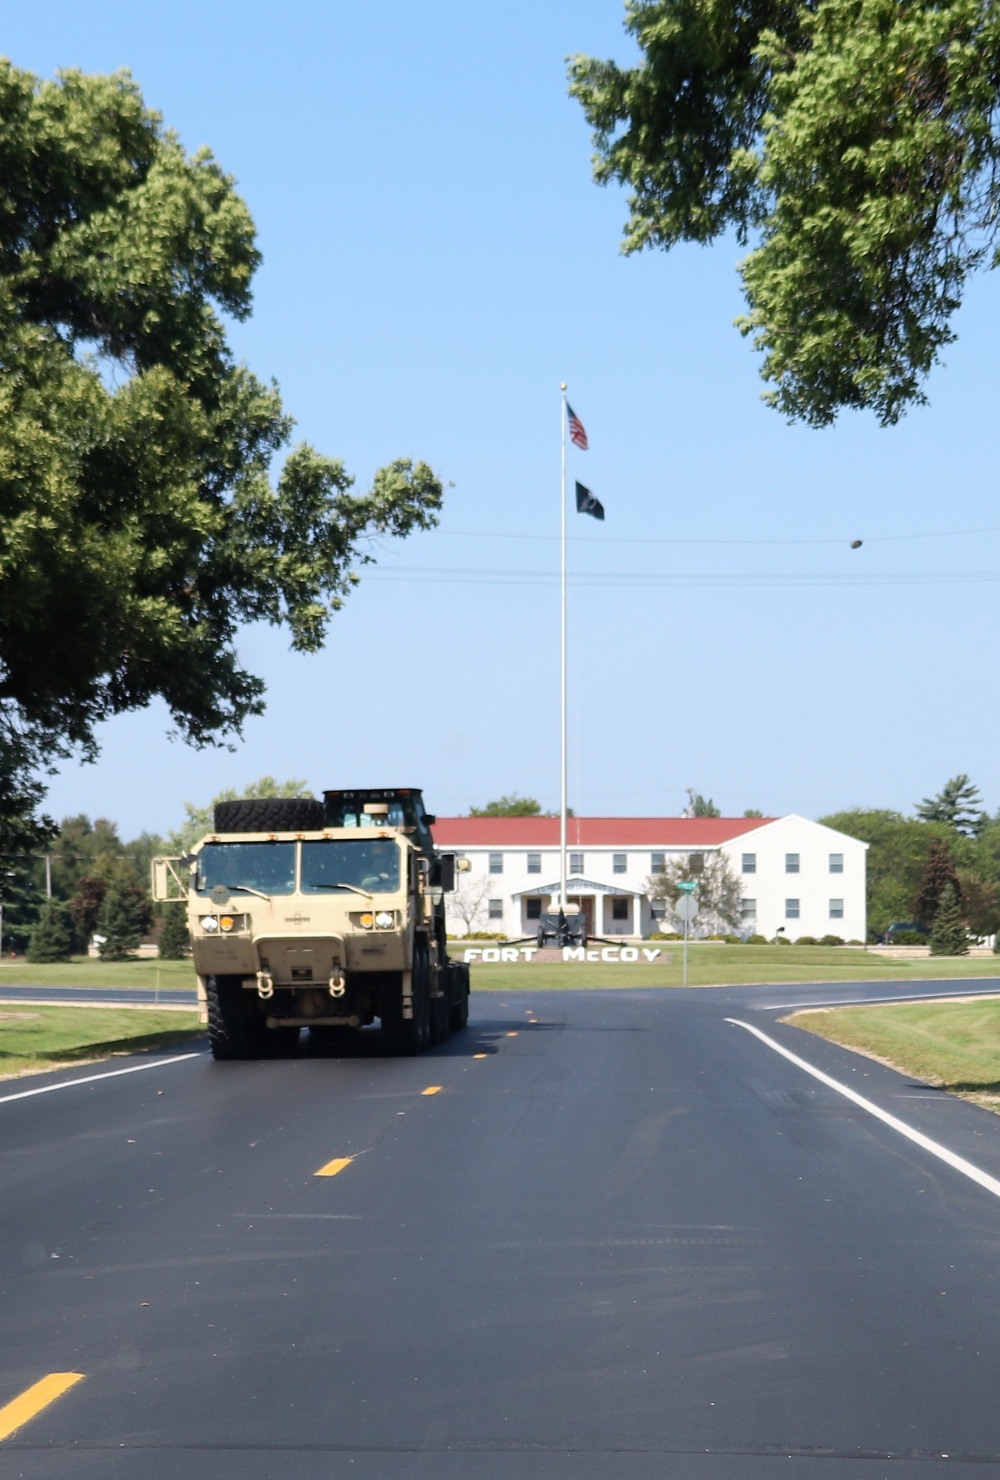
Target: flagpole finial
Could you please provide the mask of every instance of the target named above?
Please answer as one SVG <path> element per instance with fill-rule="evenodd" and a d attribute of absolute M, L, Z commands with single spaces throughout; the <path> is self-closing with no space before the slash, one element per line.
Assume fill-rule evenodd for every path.
<path fill-rule="evenodd" d="M 561 391 L 565 392 L 567 389 L 567 383 L 563 382 L 560 385 Z"/>

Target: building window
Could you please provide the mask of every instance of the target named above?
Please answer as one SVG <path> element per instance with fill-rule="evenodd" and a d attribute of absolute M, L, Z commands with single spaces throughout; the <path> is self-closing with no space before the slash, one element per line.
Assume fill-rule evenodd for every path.
<path fill-rule="evenodd" d="M 628 921 L 629 917 L 629 901 L 627 897 L 614 897 L 612 900 L 612 920 L 617 922 Z"/>
<path fill-rule="evenodd" d="M 499 875 L 503 873 L 503 854 L 500 852 L 490 852 L 489 857 L 488 870 L 491 875 Z"/>
<path fill-rule="evenodd" d="M 742 858 L 742 874 L 756 874 L 756 853 L 743 853 Z"/>
<path fill-rule="evenodd" d="M 526 899 L 526 918 L 529 920 L 540 920 L 542 912 L 542 901 L 540 897 L 534 897 Z"/>
<path fill-rule="evenodd" d="M 571 852 L 569 855 L 569 871 L 571 874 L 582 875 L 584 870 L 584 854 L 581 852 Z"/>
<path fill-rule="evenodd" d="M 503 899 L 490 899 L 488 905 L 488 915 L 490 920 L 499 920 L 503 918 Z"/>
<path fill-rule="evenodd" d="M 741 901 L 741 918 L 746 919 L 756 919 L 756 899 L 744 897 Z"/>
<path fill-rule="evenodd" d="M 527 855 L 527 872 L 530 874 L 541 874 L 541 854 L 537 852 L 529 852 Z"/>
<path fill-rule="evenodd" d="M 651 874 L 661 874 L 665 872 L 666 863 L 665 852 L 653 852 L 651 855 Z"/>
<path fill-rule="evenodd" d="M 831 898 L 829 902 L 829 919 L 843 920 L 844 915 L 844 899 Z"/>
<path fill-rule="evenodd" d="M 844 859 L 842 853 L 831 853 L 829 856 L 829 872 L 832 874 L 841 874 L 844 870 Z"/>
<path fill-rule="evenodd" d="M 627 855 L 623 853 L 613 853 L 612 863 L 613 873 L 618 874 L 623 874 L 627 872 Z"/>
<path fill-rule="evenodd" d="M 650 903 L 650 908 L 651 914 L 654 920 L 660 920 L 664 919 L 667 913 L 667 909 L 666 902 L 662 899 L 653 899 Z"/>
<path fill-rule="evenodd" d="M 797 853 L 786 853 L 785 858 L 785 871 L 789 874 L 798 874 L 800 871 L 800 855 Z"/>
<path fill-rule="evenodd" d="M 800 900 L 797 898 L 787 898 L 785 902 L 785 918 L 791 920 L 797 920 L 800 916 Z"/>

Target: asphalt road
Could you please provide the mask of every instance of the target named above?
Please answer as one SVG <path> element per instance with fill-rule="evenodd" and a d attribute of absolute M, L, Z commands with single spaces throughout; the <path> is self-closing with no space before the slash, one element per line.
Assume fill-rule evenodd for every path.
<path fill-rule="evenodd" d="M 54 1372 L 84 1377 L 0 1445 L 0 1477 L 255 1480 L 543 1480 L 660 1480 L 924 1480 L 939 1473 L 1000 1477 L 1000 1119 L 777 1022 L 785 1003 L 887 995 L 852 983 L 841 987 L 474 994 L 471 1029 L 420 1060 L 379 1059 L 373 1034 L 359 1056 L 215 1065 L 206 1054 L 122 1063 L 0 1085 L 0 1406 Z M 776 1051 L 781 1046 L 996 1181 L 986 1186 Z"/>

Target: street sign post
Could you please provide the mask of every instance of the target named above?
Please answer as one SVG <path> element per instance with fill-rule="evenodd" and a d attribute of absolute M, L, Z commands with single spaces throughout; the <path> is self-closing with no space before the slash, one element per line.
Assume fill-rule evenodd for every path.
<path fill-rule="evenodd" d="M 683 978 L 683 986 L 687 987 L 688 963 L 688 945 L 690 921 L 695 917 L 698 911 L 698 904 L 696 892 L 696 884 L 686 881 L 681 881 L 678 887 L 685 891 L 676 901 L 673 907 L 674 916 L 684 921 Z"/>

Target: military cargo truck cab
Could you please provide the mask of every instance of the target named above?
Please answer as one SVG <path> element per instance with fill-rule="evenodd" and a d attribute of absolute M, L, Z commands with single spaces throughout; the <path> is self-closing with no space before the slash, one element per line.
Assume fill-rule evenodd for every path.
<path fill-rule="evenodd" d="M 468 1023 L 469 968 L 448 958 L 444 898 L 465 861 L 436 851 L 419 789 L 327 791 L 322 799 L 248 799 L 217 804 L 214 829 L 183 858 L 153 860 L 153 894 L 158 901 L 185 900 L 201 1010 L 215 1058 L 245 1058 L 271 1051 L 293 1051 L 303 1026 L 319 1039 L 332 1038 L 380 1022 L 385 1049 L 398 1054 L 416 1054 Z"/>

